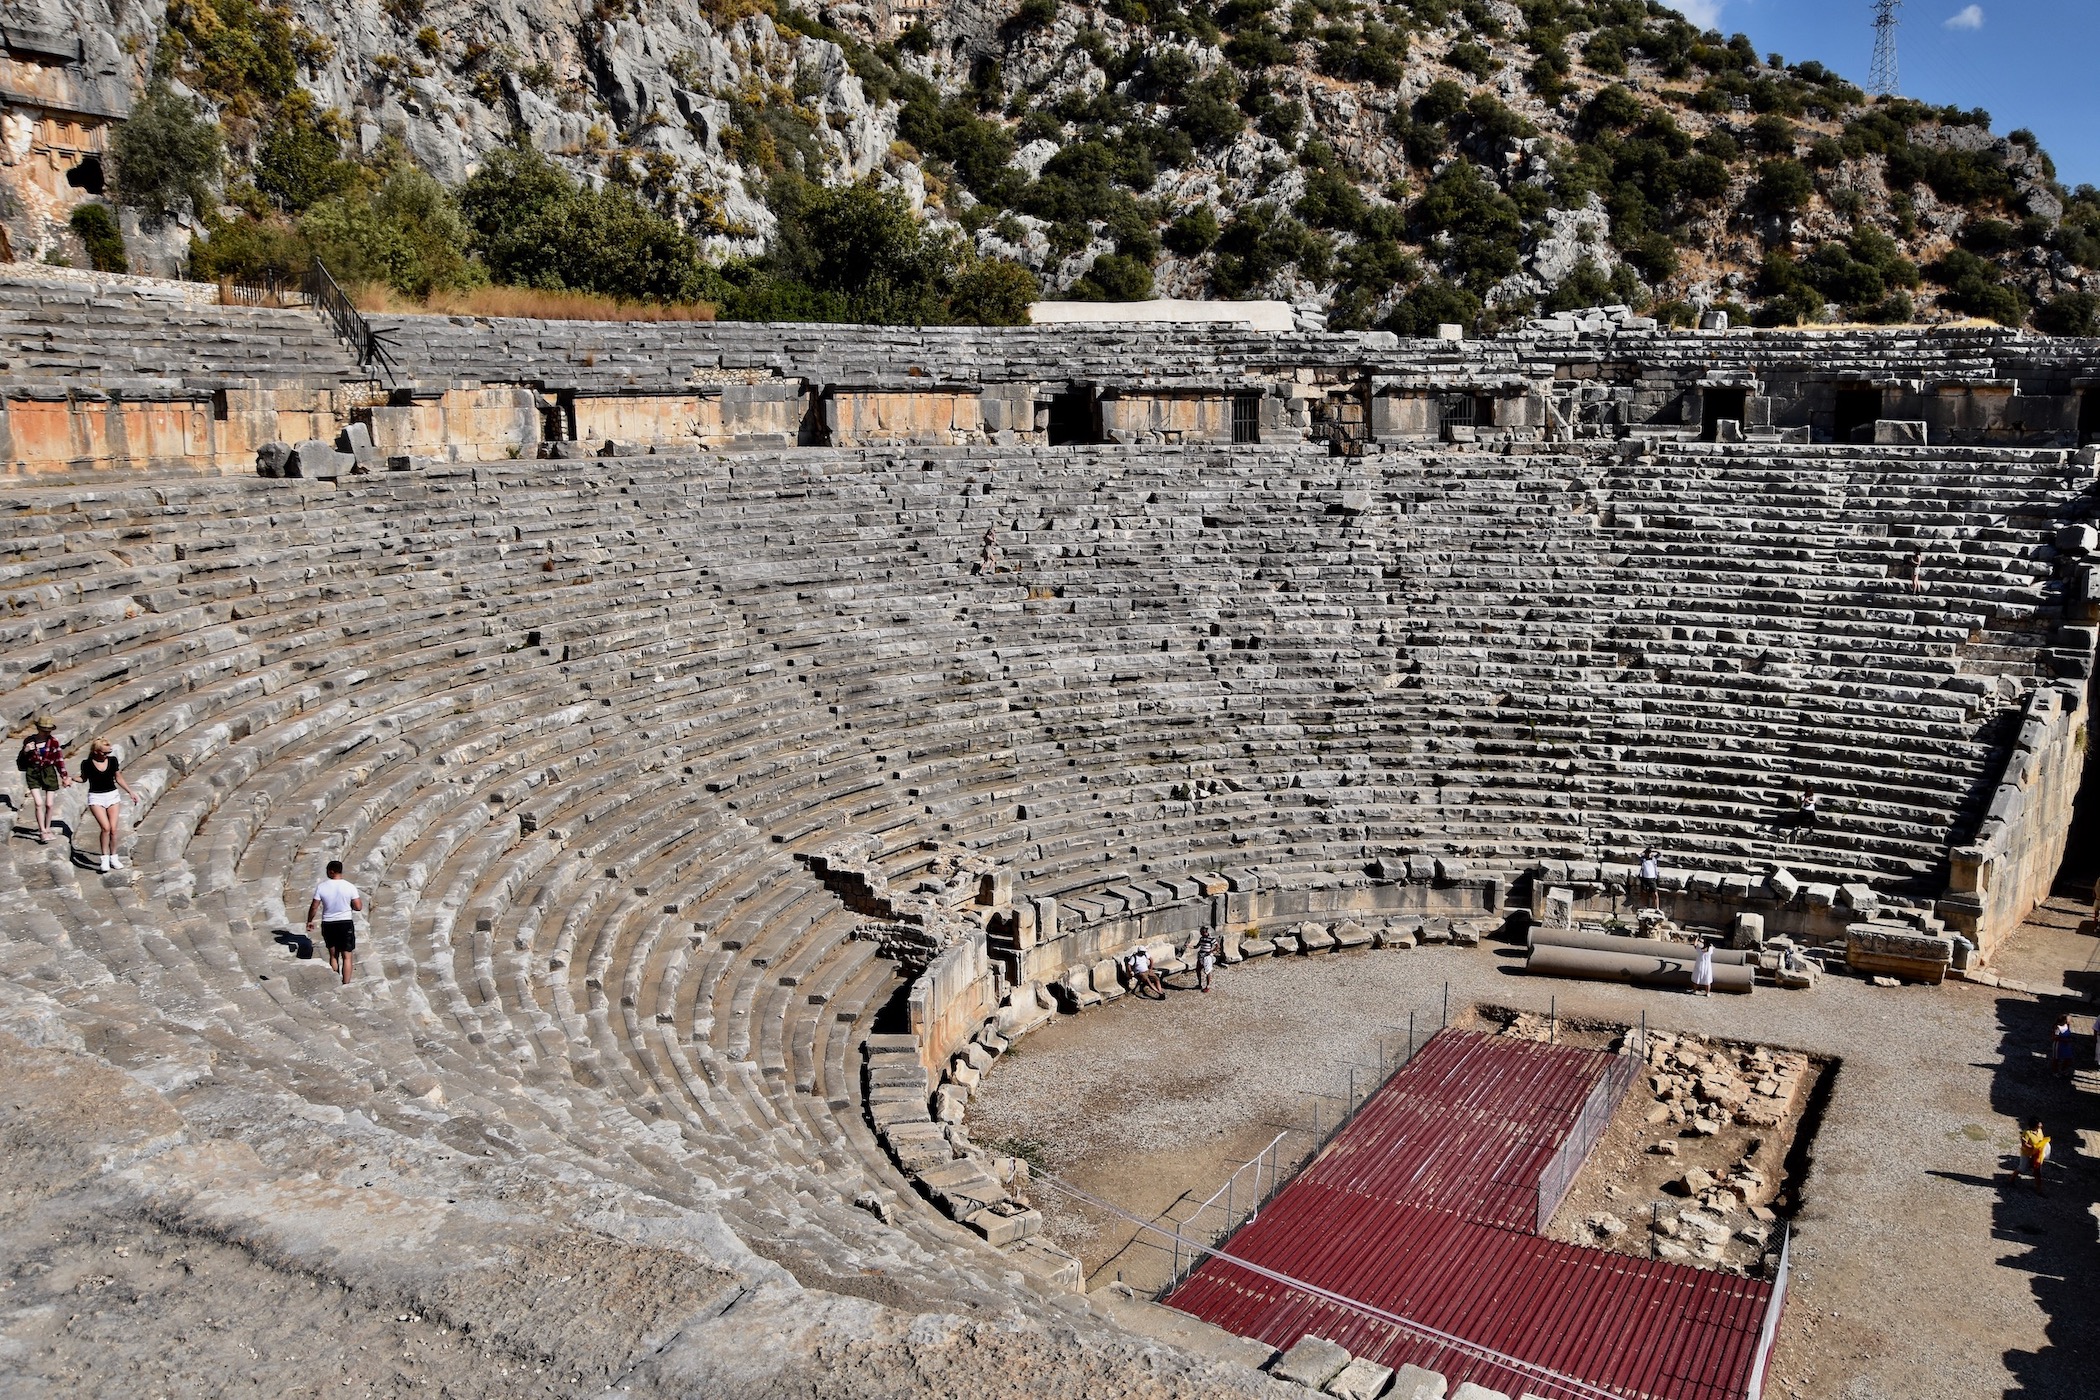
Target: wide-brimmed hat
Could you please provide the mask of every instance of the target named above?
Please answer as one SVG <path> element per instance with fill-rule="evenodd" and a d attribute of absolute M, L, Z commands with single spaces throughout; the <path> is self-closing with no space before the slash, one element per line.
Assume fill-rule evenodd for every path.
<path fill-rule="evenodd" d="M 33 719 L 34 728 L 39 731 L 53 731 L 56 727 L 56 722 L 54 717 L 48 714 L 39 714 Z"/>

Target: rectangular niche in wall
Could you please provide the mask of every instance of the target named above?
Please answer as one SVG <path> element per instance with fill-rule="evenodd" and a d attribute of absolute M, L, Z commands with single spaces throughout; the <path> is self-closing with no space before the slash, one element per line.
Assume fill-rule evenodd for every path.
<path fill-rule="evenodd" d="M 1833 427 L 1833 441 L 1840 443 L 1871 440 L 1873 425 L 1882 415 L 1882 396 L 1879 388 L 1869 385 L 1846 385 L 1836 388 Z"/>

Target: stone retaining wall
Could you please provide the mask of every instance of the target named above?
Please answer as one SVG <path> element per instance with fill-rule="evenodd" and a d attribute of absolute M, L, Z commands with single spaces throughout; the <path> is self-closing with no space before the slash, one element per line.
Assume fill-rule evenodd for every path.
<path fill-rule="evenodd" d="M 2048 895 L 2063 857 L 2073 811 L 2086 762 L 2091 731 L 2080 685 L 2061 684 L 2039 690 L 2031 697 L 1987 815 L 1974 840 L 1953 851 L 1948 893 L 1938 904 L 1939 917 L 1989 954 Z"/>
<path fill-rule="evenodd" d="M 169 384 L 110 390 L 82 386 L 16 385 L 0 388 L 0 470 L 12 474 L 38 474 L 85 470 L 177 470 L 246 475 L 256 471 L 256 451 L 263 443 L 335 437 L 341 424 L 359 411 L 351 407 L 368 393 L 366 386 L 201 389 Z"/>

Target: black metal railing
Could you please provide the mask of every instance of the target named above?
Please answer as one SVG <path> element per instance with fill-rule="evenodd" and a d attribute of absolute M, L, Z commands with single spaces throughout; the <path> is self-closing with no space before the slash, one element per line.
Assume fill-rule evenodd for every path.
<path fill-rule="evenodd" d="M 313 305 L 329 319 L 337 335 L 347 343 L 357 355 L 360 366 L 381 371 L 390 382 L 396 377 L 393 347 L 385 333 L 372 327 L 322 263 L 317 259 L 311 263 L 301 282 L 301 289 Z"/>
<path fill-rule="evenodd" d="M 286 306 L 293 298 L 304 299 L 305 295 L 297 280 L 275 268 L 268 268 L 260 271 L 221 279 L 222 300 L 227 302 L 271 307 Z"/>

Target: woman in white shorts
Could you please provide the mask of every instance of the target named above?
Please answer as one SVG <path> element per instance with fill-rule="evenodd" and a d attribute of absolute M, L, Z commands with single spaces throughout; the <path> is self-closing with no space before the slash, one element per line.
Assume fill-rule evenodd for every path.
<path fill-rule="evenodd" d="M 120 773 L 121 764 L 108 739 L 97 739 L 91 745 L 89 755 L 81 761 L 80 779 L 87 789 L 88 810 L 98 826 L 101 850 L 100 869 L 105 873 L 120 868 L 117 850 L 120 841 L 118 825 L 119 804 L 124 796 L 135 804 L 139 798 Z"/>

